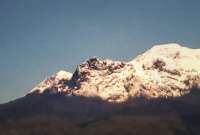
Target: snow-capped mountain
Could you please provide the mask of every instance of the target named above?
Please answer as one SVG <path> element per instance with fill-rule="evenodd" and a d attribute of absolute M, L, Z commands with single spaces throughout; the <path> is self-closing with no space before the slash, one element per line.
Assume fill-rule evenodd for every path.
<path fill-rule="evenodd" d="M 153 135 L 157 134 L 168 135 L 200 135 L 200 117 L 200 49 L 192 49 L 176 44 L 168 44 L 164 45 L 157 45 L 132 60 L 127 62 L 123 61 L 114 61 L 107 59 L 103 60 L 95 57 L 89 59 L 77 66 L 76 70 L 73 74 L 62 70 L 46 79 L 36 86 L 24 97 L 0 105 L 0 135 L 91 135 Z"/>
<path fill-rule="evenodd" d="M 158 45 L 148 50 L 134 59 L 128 62 L 116 61 L 108 60 L 110 59 L 103 60 L 96 58 L 91 58 L 86 61 L 78 66 L 74 74 L 64 71 L 60 71 L 56 74 L 45 80 L 35 87 L 30 93 L 38 93 L 40 94 L 48 92 L 49 93 L 62 93 L 68 95 L 78 96 L 95 97 L 99 97 L 105 101 L 114 102 L 124 102 L 130 98 L 139 97 L 143 96 L 149 98 L 171 97 L 175 97 L 182 96 L 189 93 L 189 89 L 196 85 L 200 85 L 200 49 L 192 49 L 176 44 L 168 44 L 164 45 Z"/>

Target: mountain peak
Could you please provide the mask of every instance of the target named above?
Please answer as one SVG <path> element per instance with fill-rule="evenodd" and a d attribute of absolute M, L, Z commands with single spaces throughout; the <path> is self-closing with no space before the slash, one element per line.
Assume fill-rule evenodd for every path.
<path fill-rule="evenodd" d="M 179 44 L 175 43 L 169 43 L 167 44 L 155 45 L 150 49 L 154 49 L 167 48 L 171 48 L 169 49 L 176 48 L 182 48 L 183 46 Z"/>
<path fill-rule="evenodd" d="M 60 70 L 60 71 L 56 73 L 55 77 L 60 80 L 70 80 L 72 76 L 72 73 L 62 70 Z"/>
<path fill-rule="evenodd" d="M 81 96 L 92 97 L 99 97 L 104 100 L 110 102 L 123 102 L 130 98 L 144 96 L 148 98 L 171 97 L 175 97 L 184 95 L 188 93 L 190 88 L 195 85 L 200 83 L 200 49 L 192 49 L 173 43 L 174 44 L 157 45 L 148 50 L 144 53 L 140 55 L 130 62 L 114 61 L 107 59 L 103 60 L 95 57 L 90 58 L 78 66 L 74 74 L 69 73 L 64 71 L 60 71 L 56 74 L 44 81 L 34 88 L 32 92 L 39 91 L 38 93 L 43 93 L 47 91 L 51 93 L 55 93 L 60 92 L 67 95 Z"/>
<path fill-rule="evenodd" d="M 52 88 L 57 85 L 59 85 L 61 81 L 63 81 L 70 80 L 72 76 L 72 73 L 62 70 L 60 70 L 60 71 L 46 79 L 40 83 L 35 87 L 32 89 L 30 93 L 42 93 L 46 90 Z"/>

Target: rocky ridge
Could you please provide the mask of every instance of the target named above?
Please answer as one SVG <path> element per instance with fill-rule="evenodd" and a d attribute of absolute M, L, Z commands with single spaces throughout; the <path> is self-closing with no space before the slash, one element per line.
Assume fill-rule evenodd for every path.
<path fill-rule="evenodd" d="M 74 74 L 65 71 L 61 71 L 50 77 L 42 82 L 34 88 L 32 90 L 29 94 L 34 94 L 32 93 L 41 94 L 47 93 L 49 94 L 62 93 L 68 96 L 74 96 L 97 97 L 109 102 L 122 102 L 126 101 L 130 98 L 139 97 L 143 96 L 147 98 L 156 98 L 163 97 L 165 98 L 182 96 L 189 93 L 189 89 L 195 86 L 199 86 L 200 82 L 200 49 L 192 49 L 175 44 L 168 44 L 164 45 L 159 45 L 155 46 L 144 53 L 140 55 L 131 61 L 128 62 L 114 61 L 108 59 L 104 60 L 99 59 L 94 57 L 89 59 L 85 62 L 79 65 L 78 66 Z"/>

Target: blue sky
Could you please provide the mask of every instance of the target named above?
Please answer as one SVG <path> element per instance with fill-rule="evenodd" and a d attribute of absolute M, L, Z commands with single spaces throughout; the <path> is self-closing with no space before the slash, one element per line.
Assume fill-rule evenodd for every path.
<path fill-rule="evenodd" d="M 151 47 L 155 44 L 160 44 L 174 42 L 193 48 L 200 48 L 200 13 L 200 0 L 0 0 L 0 103 L 15 99 L 24 95 L 35 85 L 48 76 L 62 69 L 72 72 L 75 70 L 77 64 L 92 56 L 97 56 L 103 58 L 108 58 L 116 60 L 123 60 L 127 61 L 133 58 L 140 53 Z"/>

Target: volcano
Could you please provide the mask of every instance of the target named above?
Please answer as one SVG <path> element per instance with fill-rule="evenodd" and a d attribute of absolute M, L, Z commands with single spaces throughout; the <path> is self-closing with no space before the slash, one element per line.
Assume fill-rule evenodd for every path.
<path fill-rule="evenodd" d="M 153 135 L 157 134 L 168 135 L 200 135 L 200 49 L 192 49 L 173 43 L 174 44 L 157 45 L 130 61 L 115 61 L 108 59 L 102 59 L 93 57 L 78 65 L 77 68 L 73 74 L 69 72 L 62 70 L 49 77 L 37 85 L 28 93 L 23 97 L 0 105 L 0 133 L 3 135 L 64 135 L 68 134 L 73 135 L 83 134 L 92 135 L 109 135 L 113 134 L 118 135 Z"/>

